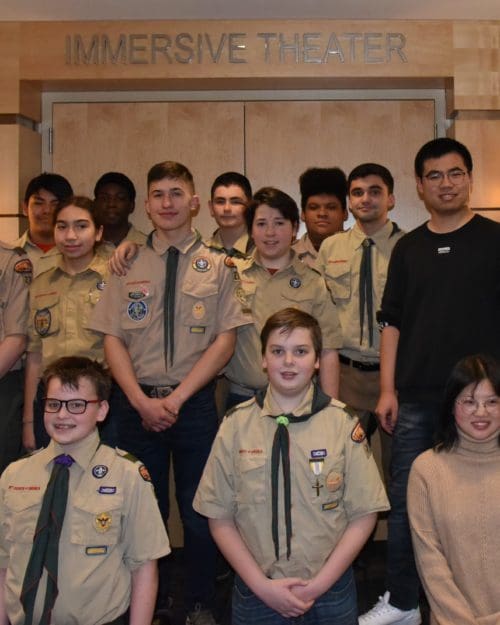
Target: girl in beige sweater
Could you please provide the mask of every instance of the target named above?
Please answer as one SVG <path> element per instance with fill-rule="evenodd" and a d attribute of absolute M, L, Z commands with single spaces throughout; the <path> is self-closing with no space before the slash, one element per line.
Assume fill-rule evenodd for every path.
<path fill-rule="evenodd" d="M 500 363 L 491 357 L 477 355 L 464 358 L 454 368 L 446 386 L 442 417 L 435 448 L 425 452 L 415 460 L 410 475 L 408 489 L 408 509 L 417 566 L 432 612 L 431 623 L 441 625 L 500 625 L 500 438 Z"/>

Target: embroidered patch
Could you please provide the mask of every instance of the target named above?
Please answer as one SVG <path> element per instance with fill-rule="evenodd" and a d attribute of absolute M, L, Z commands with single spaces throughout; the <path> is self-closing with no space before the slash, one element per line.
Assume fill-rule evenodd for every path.
<path fill-rule="evenodd" d="M 146 303 L 142 301 L 138 301 L 134 302 L 130 302 L 127 307 L 127 311 L 129 318 L 135 321 L 142 321 L 146 316 L 148 311 L 148 307 Z"/>
<path fill-rule="evenodd" d="M 94 522 L 94 526 L 97 531 L 101 533 L 107 532 L 111 527 L 112 523 L 112 519 L 111 514 L 107 512 L 103 512 L 96 516 Z"/>
<path fill-rule="evenodd" d="M 193 261 L 192 265 L 193 269 L 199 272 L 206 272 L 210 270 L 211 269 L 211 265 L 209 259 L 205 257 L 198 257 Z"/>
<path fill-rule="evenodd" d="M 98 282 L 97 281 L 96 287 L 98 290 L 103 291 L 105 287 L 105 282 L 106 281 L 102 280 Z"/>
<path fill-rule="evenodd" d="M 129 299 L 136 300 L 144 299 L 145 295 L 142 291 L 132 291 L 128 293 L 128 294 Z"/>
<path fill-rule="evenodd" d="M 337 491 L 340 487 L 342 483 L 342 477 L 338 472 L 330 471 L 327 476 L 325 482 L 328 491 L 333 492 Z"/>
<path fill-rule="evenodd" d="M 100 488 L 99 486 L 98 493 L 101 494 L 115 494 L 117 489 L 113 486 L 101 486 Z"/>
<path fill-rule="evenodd" d="M 33 270 L 33 266 L 30 259 L 25 258 L 16 262 L 14 266 L 14 271 L 17 273 L 22 275 L 23 279 L 26 284 L 30 284 L 32 279 Z"/>
<path fill-rule="evenodd" d="M 361 424 L 358 422 L 354 428 L 351 433 L 351 437 L 352 441 L 356 443 L 360 443 L 364 441 L 366 439 L 366 435 Z"/>
<path fill-rule="evenodd" d="M 190 329 L 190 333 L 195 334 L 204 334 L 206 329 L 204 326 L 191 326 Z"/>
<path fill-rule="evenodd" d="M 232 268 L 236 266 L 235 265 L 234 261 L 230 256 L 226 256 L 224 260 L 224 264 L 228 267 Z"/>
<path fill-rule="evenodd" d="M 151 478 L 149 473 L 148 470 L 145 465 L 140 465 L 138 469 L 140 475 L 143 479 L 144 481 L 151 482 Z"/>
<path fill-rule="evenodd" d="M 108 472 L 108 467 L 105 465 L 95 465 L 92 469 L 92 475 L 98 479 L 100 479 L 104 477 Z"/>
<path fill-rule="evenodd" d="M 90 547 L 86 547 L 85 551 L 86 555 L 93 556 L 101 555 L 105 555 L 107 552 L 107 546 L 88 546 Z"/>
<path fill-rule="evenodd" d="M 327 455 L 327 450 L 325 449 L 318 449 L 316 450 L 311 450 L 311 452 L 310 453 L 312 458 L 325 458 Z"/>
<path fill-rule="evenodd" d="M 338 507 L 338 501 L 333 501 L 329 502 L 322 504 L 322 510 L 325 511 L 332 510 Z"/>
<path fill-rule="evenodd" d="M 290 279 L 289 283 L 292 288 L 296 289 L 300 287 L 302 283 L 300 279 L 296 277 L 294 277 Z"/>
<path fill-rule="evenodd" d="M 204 302 L 197 302 L 193 305 L 192 310 L 192 314 L 194 319 L 200 320 L 204 318 L 206 313 L 206 309 L 204 304 L 202 303 Z"/>
<path fill-rule="evenodd" d="M 34 318 L 34 325 L 35 329 L 40 336 L 45 336 L 49 333 L 51 325 L 51 313 L 48 308 L 44 308 L 36 311 Z"/>

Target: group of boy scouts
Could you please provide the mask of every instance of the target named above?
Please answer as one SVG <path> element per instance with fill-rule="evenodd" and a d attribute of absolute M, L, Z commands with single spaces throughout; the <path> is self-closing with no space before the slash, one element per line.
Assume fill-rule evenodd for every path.
<path fill-rule="evenodd" d="M 148 172 L 146 210 L 154 228 L 147 237 L 128 221 L 135 207 L 135 187 L 125 175 L 111 171 L 101 177 L 94 188 L 94 204 L 106 246 L 117 249 L 109 278 L 98 290 L 90 319 L 77 319 L 82 331 L 89 329 L 103 336 L 105 361 L 112 377 L 111 389 L 100 391 L 97 383 L 107 374 L 98 363 L 66 362 L 50 364 L 43 378 L 46 397 L 50 388 L 82 388 L 82 379 L 93 383 L 84 410 L 95 400 L 105 404 L 109 422 L 102 432 L 103 441 L 120 449 L 97 454 L 98 437 L 94 430 L 105 417 L 97 412 L 85 434 L 85 446 L 72 451 L 69 503 L 60 539 L 71 546 L 59 571 L 76 570 L 82 600 L 67 596 L 76 585 L 60 584 L 46 622 L 58 625 L 142 623 L 171 614 L 174 593 L 167 534 L 152 527 L 158 512 L 143 487 L 151 480 L 165 528 L 169 514 L 169 462 L 172 458 L 178 504 L 184 532 L 185 606 L 187 625 L 213 625 L 217 551 L 206 517 L 216 508 L 203 501 L 214 485 L 207 476 L 197 490 L 219 426 L 215 386 L 231 416 L 242 401 L 262 408 L 268 379 L 261 363 L 267 346 L 258 339 L 269 317 L 292 306 L 316 318 L 323 338 L 315 368 L 322 392 L 356 415 L 369 437 L 379 423 L 389 503 L 386 603 L 358 617 L 360 625 L 420 625 L 419 589 L 406 510 L 406 483 L 414 457 L 431 447 L 444 384 L 453 365 L 465 355 L 482 352 L 500 356 L 500 224 L 474 213 L 470 207 L 473 161 L 465 145 L 444 137 L 424 144 L 415 158 L 416 186 L 430 217 L 426 223 L 406 235 L 388 215 L 395 206 L 394 179 L 387 168 L 377 163 L 361 163 L 346 177 L 340 168 L 309 168 L 300 177 L 301 217 L 307 231 L 296 241 L 295 201 L 272 186 L 253 192 L 244 175 L 229 171 L 213 181 L 209 209 L 219 228 L 205 241 L 191 225 L 199 204 L 192 175 L 184 165 L 170 161 L 155 165 Z M 29 282 L 40 283 L 58 257 L 53 238 L 53 209 L 74 193 L 63 176 L 45 173 L 29 182 L 23 205 L 30 227 L 18 241 L 0 247 L 0 472 L 19 457 L 33 418 L 33 406 L 23 406 L 23 354 L 39 339 L 28 300 Z M 33 534 L 40 523 L 38 515 L 54 464 L 44 451 L 35 453 L 28 470 L 24 459 L 9 466 L 0 481 L 0 625 L 22 625 L 26 612 L 24 596 Z M 120 600 L 100 603 L 93 614 L 87 603 L 109 580 L 80 563 L 75 545 L 85 545 L 87 559 L 114 552 L 110 518 L 126 509 L 126 546 L 121 553 L 132 577 L 123 576 L 108 593 Z M 310 465 L 326 511 L 337 505 L 323 495 L 336 491 L 334 473 L 320 471 L 323 451 L 318 445 L 315 464 Z M 299 590 L 286 606 L 268 601 L 284 619 L 308 613 L 311 606 Z M 373 498 L 361 514 L 378 513 L 388 508 L 374 477 Z M 45 427 L 53 448 L 68 453 L 52 430 L 45 397 Z M 75 409 L 76 397 L 60 396 L 53 408 Z M 155 594 L 138 610 L 138 598 L 148 582 Z M 85 515 L 101 530 L 91 540 L 86 538 Z M 365 434 L 353 421 L 351 442 L 365 444 Z M 34 592 L 34 615 L 45 614 L 42 593 Z M 158 594 L 155 578 L 144 563 L 159 560 Z M 249 476 L 259 466 L 257 455 L 245 459 Z M 120 481 L 136 471 L 140 477 L 126 490 Z M 285 264 L 267 262 L 282 245 Z M 23 543 L 23 556 L 12 564 L 17 542 Z M 356 223 L 344 232 L 348 207 Z M 64 378 L 63 365 L 76 369 L 72 377 Z M 206 475 L 216 473 L 211 455 Z M 291 222 L 291 236 L 278 233 Z M 143 532 L 151 533 L 151 541 L 138 540 Z M 271 220 L 259 208 L 271 208 Z M 121 568 L 111 558 L 108 567 Z M 250 520 L 259 527 L 257 513 Z"/>

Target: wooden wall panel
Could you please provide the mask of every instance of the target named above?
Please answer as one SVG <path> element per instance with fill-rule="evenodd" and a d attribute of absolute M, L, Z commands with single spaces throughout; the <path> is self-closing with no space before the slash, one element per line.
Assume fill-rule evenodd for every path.
<path fill-rule="evenodd" d="M 427 219 L 427 214 L 416 193 L 413 171 L 413 158 L 420 146 L 434 136 L 434 102 L 423 101 L 348 101 L 326 102 L 262 102 L 246 104 L 247 172 L 255 188 L 266 185 L 279 186 L 299 202 L 298 177 L 309 166 L 340 166 L 347 174 L 354 166 L 368 161 L 381 163 L 389 168 L 395 179 L 396 207 L 391 217 L 405 230 L 412 229 Z"/>
<path fill-rule="evenodd" d="M 182 162 L 192 171 L 201 201 L 201 210 L 194 223 L 207 235 L 214 227 L 207 208 L 210 186 L 216 175 L 229 169 L 242 170 L 244 165 L 242 145 L 243 129 L 243 106 L 238 103 L 206 103 L 115 103 L 55 104 L 53 112 L 54 138 L 53 169 L 69 178 L 76 192 L 91 195 L 97 179 L 106 171 L 122 171 L 132 179 L 137 189 L 136 211 L 133 215 L 134 224 L 148 232 L 150 225 L 143 209 L 146 190 L 146 177 L 148 169 L 155 163 L 166 160 L 176 160 Z"/>

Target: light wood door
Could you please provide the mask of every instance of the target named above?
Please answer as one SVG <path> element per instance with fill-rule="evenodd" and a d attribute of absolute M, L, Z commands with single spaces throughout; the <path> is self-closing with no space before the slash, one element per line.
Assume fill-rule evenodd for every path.
<path fill-rule="evenodd" d="M 305 169 L 312 166 L 339 166 L 348 174 L 353 167 L 365 162 L 375 162 L 387 166 L 395 178 L 396 206 L 391 216 L 404 230 L 412 229 L 427 219 L 427 214 L 417 195 L 413 171 L 413 158 L 423 144 L 434 137 L 434 102 L 430 100 L 371 101 L 301 102 L 255 102 L 246 104 L 246 156 L 247 172 L 256 190 L 261 186 L 278 186 L 299 202 L 298 178 Z"/>
<path fill-rule="evenodd" d="M 213 223 L 207 208 L 207 201 L 213 179 L 222 172 L 230 169 L 240 171 L 244 168 L 243 140 L 244 130 L 244 113 L 242 104 L 229 102 L 203 103 L 59 103 L 53 106 L 53 170 L 67 177 L 71 182 L 76 193 L 92 196 L 95 182 L 106 171 L 120 171 L 129 176 L 135 184 L 137 192 L 136 209 L 132 217 L 133 223 L 146 232 L 150 231 L 150 224 L 143 208 L 146 191 L 146 175 L 152 164 L 167 160 L 176 160 L 186 165 L 194 175 L 196 187 L 202 201 L 196 224 L 206 235 L 213 230 Z"/>

